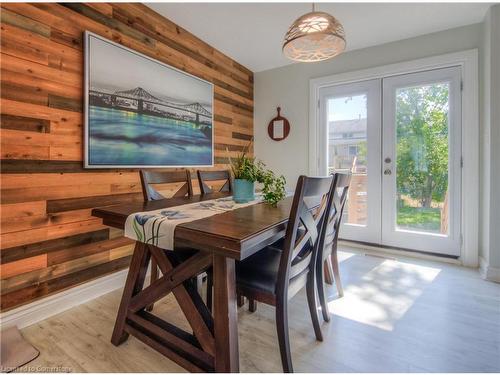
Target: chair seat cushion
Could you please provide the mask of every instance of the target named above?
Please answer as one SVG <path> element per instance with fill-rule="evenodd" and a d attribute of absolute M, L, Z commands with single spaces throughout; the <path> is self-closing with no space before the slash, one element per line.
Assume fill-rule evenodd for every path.
<path fill-rule="evenodd" d="M 236 263 L 236 278 L 238 287 L 253 289 L 269 293 L 274 295 L 275 293 L 278 272 L 282 251 L 279 249 L 269 246 L 259 251 L 255 254 L 244 260 Z"/>

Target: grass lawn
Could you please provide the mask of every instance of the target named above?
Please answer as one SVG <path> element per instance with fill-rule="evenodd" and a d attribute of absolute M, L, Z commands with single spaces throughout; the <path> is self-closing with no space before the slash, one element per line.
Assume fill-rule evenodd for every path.
<path fill-rule="evenodd" d="M 400 228 L 407 229 L 418 229 L 422 230 L 440 232 L 441 221 L 441 210 L 438 208 L 427 208 L 403 207 L 398 209 L 397 220 L 397 224 Z"/>

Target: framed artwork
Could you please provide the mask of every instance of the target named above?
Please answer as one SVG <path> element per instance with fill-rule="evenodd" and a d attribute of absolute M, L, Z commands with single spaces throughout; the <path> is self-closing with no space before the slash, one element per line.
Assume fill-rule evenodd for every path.
<path fill-rule="evenodd" d="M 213 84 L 137 52 L 90 32 L 86 31 L 84 36 L 85 40 L 85 121 L 84 167 L 89 168 L 131 168 L 204 167 L 213 166 L 214 150 L 213 119 Z"/>

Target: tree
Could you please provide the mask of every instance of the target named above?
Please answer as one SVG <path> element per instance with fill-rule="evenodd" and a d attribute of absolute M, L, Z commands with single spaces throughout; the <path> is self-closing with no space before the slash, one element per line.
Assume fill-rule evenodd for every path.
<path fill-rule="evenodd" d="M 397 188 L 399 194 L 404 194 L 420 201 L 423 207 L 430 208 L 432 200 L 443 202 L 448 186 L 448 105 L 449 85 L 444 83 L 398 89 L 396 96 L 397 162 Z"/>

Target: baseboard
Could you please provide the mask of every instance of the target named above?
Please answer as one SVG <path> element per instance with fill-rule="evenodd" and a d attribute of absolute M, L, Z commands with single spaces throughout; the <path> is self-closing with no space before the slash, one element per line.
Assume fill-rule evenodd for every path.
<path fill-rule="evenodd" d="M 479 258 L 480 268 L 480 273 L 482 277 L 486 280 L 500 283 L 500 268 L 491 267 L 487 261 L 482 257 Z"/>
<path fill-rule="evenodd" d="M 86 283 L 69 289 L 42 299 L 5 312 L 0 314 L 0 325 L 2 329 L 15 325 L 20 329 L 36 323 L 76 306 L 120 288 L 124 286 L 128 270 L 128 268 L 109 275 L 101 277 Z"/>
<path fill-rule="evenodd" d="M 352 248 L 359 249 L 365 252 L 377 254 L 385 254 L 393 256 L 401 256 L 409 258 L 413 258 L 427 260 L 441 262 L 458 265 L 462 265 L 460 259 L 451 258 L 411 251 L 406 250 L 387 247 L 381 247 L 374 245 L 368 244 L 345 240 L 339 240 L 338 242 L 340 246 L 350 247 Z"/>

